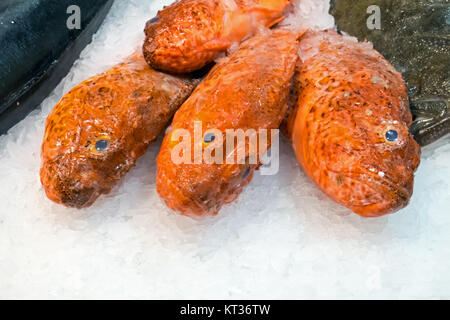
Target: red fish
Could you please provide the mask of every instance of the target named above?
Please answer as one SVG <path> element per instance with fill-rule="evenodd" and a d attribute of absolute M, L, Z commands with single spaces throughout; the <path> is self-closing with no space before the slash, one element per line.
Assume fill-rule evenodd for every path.
<path fill-rule="evenodd" d="M 124 62 L 101 74 L 93 77 L 81 83 L 68 92 L 54 108 L 47 119 L 42 150 L 41 182 L 49 199 L 67 206 L 79 208 L 90 206 L 100 195 L 109 193 L 113 186 L 134 166 L 137 159 L 144 154 L 151 142 L 155 140 L 178 108 L 190 94 L 198 81 L 196 80 L 172 76 L 158 72 L 150 68 L 139 51 Z"/>
<path fill-rule="evenodd" d="M 185 215 L 200 216 L 217 213 L 223 205 L 234 201 L 250 181 L 259 164 L 248 160 L 258 152 L 255 148 L 251 148 L 249 139 L 245 141 L 245 157 L 241 164 L 236 161 L 237 146 L 233 136 L 230 141 L 233 149 L 228 154 L 226 130 L 246 130 L 253 129 L 256 133 L 261 129 L 277 129 L 285 116 L 291 81 L 297 59 L 297 44 L 298 35 L 285 31 L 277 31 L 259 35 L 243 43 L 240 49 L 216 65 L 175 115 L 170 132 L 166 135 L 157 159 L 157 191 L 169 207 Z M 219 156 L 223 163 L 178 163 L 172 158 L 178 151 L 179 144 L 177 133 L 187 132 L 193 139 L 196 135 L 195 123 L 200 123 L 202 127 L 200 134 L 201 153 L 205 154 L 213 146 L 222 147 L 223 154 Z M 191 153 L 187 155 L 188 159 L 194 162 L 195 139 L 190 140 L 189 145 Z M 235 158 L 233 164 L 226 161 L 231 157 Z"/>
<path fill-rule="evenodd" d="M 367 43 L 358 43 L 355 39 L 342 36 L 331 30 L 320 32 L 307 32 L 300 40 L 300 61 L 296 74 L 296 85 L 298 92 L 296 107 L 289 117 L 288 130 L 297 158 L 307 174 L 329 197 L 364 217 L 375 217 L 394 212 L 406 206 L 413 194 L 414 173 L 420 162 L 421 149 L 408 131 L 413 118 L 410 112 L 406 87 L 400 74 L 377 52 Z"/>
<path fill-rule="evenodd" d="M 146 60 L 152 68 L 172 73 L 188 73 L 200 69 L 210 63 L 235 42 L 239 42 L 245 38 L 253 34 L 261 27 L 270 27 L 283 19 L 283 12 L 292 0 L 179 0 L 160 11 L 156 17 L 148 21 L 145 29 L 146 37 L 143 49 Z"/>

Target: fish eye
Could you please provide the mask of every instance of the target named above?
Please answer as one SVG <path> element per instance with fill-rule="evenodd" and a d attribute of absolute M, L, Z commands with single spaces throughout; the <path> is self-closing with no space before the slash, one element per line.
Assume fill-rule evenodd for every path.
<path fill-rule="evenodd" d="M 107 140 L 103 139 L 99 140 L 95 143 L 95 149 L 98 151 L 103 151 L 107 149 L 108 148 L 108 144 L 109 144 Z"/>
<path fill-rule="evenodd" d="M 404 141 L 405 134 L 401 126 L 399 126 L 397 121 L 392 122 L 392 124 L 384 125 L 382 129 L 378 132 L 381 143 L 387 144 L 392 146 L 396 146 L 398 147 L 403 145 L 404 143 L 403 139 Z"/>
<path fill-rule="evenodd" d="M 246 179 L 249 175 L 251 171 L 250 165 L 245 172 L 243 176 L 243 179 Z"/>
<path fill-rule="evenodd" d="M 211 132 L 210 133 L 206 133 L 203 140 L 205 144 L 206 142 L 207 144 L 213 142 L 216 138 L 215 134 Z"/>
<path fill-rule="evenodd" d="M 390 142 L 395 142 L 398 138 L 398 132 L 395 130 L 391 129 L 387 131 L 386 131 L 385 135 L 385 139 Z"/>
<path fill-rule="evenodd" d="M 159 21 L 161 19 L 159 17 L 155 17 L 150 20 L 149 21 L 150 24 L 153 24 Z"/>
<path fill-rule="evenodd" d="M 101 135 L 101 136 L 94 138 L 96 139 L 91 140 L 89 147 L 90 152 L 95 155 L 100 155 L 104 153 L 105 151 L 109 149 L 111 142 L 111 138 L 107 135 Z"/>

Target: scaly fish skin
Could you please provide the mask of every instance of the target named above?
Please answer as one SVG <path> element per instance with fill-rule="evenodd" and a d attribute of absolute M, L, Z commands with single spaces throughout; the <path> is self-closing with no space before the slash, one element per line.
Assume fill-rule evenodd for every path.
<path fill-rule="evenodd" d="M 288 128 L 298 160 L 311 179 L 331 198 L 364 217 L 374 217 L 392 213 L 406 206 L 413 192 L 414 173 L 420 162 L 420 148 L 409 132 L 412 116 L 409 107 L 406 87 L 400 74 L 368 43 L 358 43 L 354 38 L 344 37 L 331 30 L 320 32 L 308 32 L 300 41 L 300 61 L 297 69 L 296 82 L 299 93 L 297 104 L 298 109 L 290 115 Z"/>
<path fill-rule="evenodd" d="M 226 130 L 241 130 L 277 129 L 286 113 L 289 90 L 297 59 L 297 35 L 286 31 L 278 31 L 273 33 L 258 35 L 243 43 L 237 51 L 217 64 L 175 115 L 170 132 L 166 135 L 157 159 L 157 191 L 169 207 L 185 215 L 192 216 L 203 216 L 217 213 L 223 205 L 234 201 L 251 180 L 254 172 L 260 164 L 247 160 L 258 151 L 250 148 L 250 141 L 246 139 L 246 158 L 244 164 L 237 164 L 235 155 L 237 146 L 232 142 L 235 149 L 228 153 L 226 149 L 227 141 Z M 204 139 L 201 147 L 203 154 L 210 145 L 204 140 L 209 131 L 215 129 L 220 130 L 213 140 L 219 145 L 223 146 L 223 164 L 203 162 L 199 164 L 176 163 L 171 156 L 179 144 L 173 135 L 181 129 L 187 130 L 192 138 L 190 159 L 194 162 L 195 122 L 203 124 L 200 138 Z M 235 164 L 227 164 L 226 161 L 233 154 Z"/>
<path fill-rule="evenodd" d="M 41 182 L 49 199 L 66 206 L 80 208 L 89 206 L 102 194 L 107 194 L 118 181 L 123 176 L 134 166 L 137 159 L 144 154 L 150 144 L 164 128 L 177 109 L 185 100 L 195 87 L 196 81 L 164 74 L 149 68 L 141 52 L 137 52 L 126 61 L 101 74 L 88 79 L 75 87 L 61 99 L 51 112 L 47 119 L 41 156 L 42 164 L 40 172 Z"/>
<path fill-rule="evenodd" d="M 261 26 L 269 27 L 283 19 L 283 11 L 292 0 L 180 0 L 158 12 L 156 17 L 148 21 L 145 29 L 146 37 L 143 49 L 146 60 L 152 68 L 172 73 L 189 73 L 200 69 L 213 61 L 221 53 L 227 50 L 231 45 L 254 33 Z"/>

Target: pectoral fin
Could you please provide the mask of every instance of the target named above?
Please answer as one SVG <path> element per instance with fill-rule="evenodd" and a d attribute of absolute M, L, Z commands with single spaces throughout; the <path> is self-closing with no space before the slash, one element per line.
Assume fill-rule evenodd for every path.
<path fill-rule="evenodd" d="M 440 98 L 434 99 L 426 99 L 415 101 L 411 101 L 411 106 L 410 104 L 411 111 L 414 115 L 428 118 L 443 117 L 447 113 L 449 113 L 449 101 L 444 99 L 438 99 Z"/>
<path fill-rule="evenodd" d="M 231 46 L 232 42 L 226 39 L 215 39 L 207 42 L 202 46 L 203 48 L 204 49 L 208 51 L 225 51 Z"/>
<path fill-rule="evenodd" d="M 450 114 L 447 114 L 446 116 L 428 119 L 419 119 L 414 122 L 411 127 L 410 131 L 414 136 L 415 140 L 422 146 L 425 146 L 432 143 L 450 133 Z"/>

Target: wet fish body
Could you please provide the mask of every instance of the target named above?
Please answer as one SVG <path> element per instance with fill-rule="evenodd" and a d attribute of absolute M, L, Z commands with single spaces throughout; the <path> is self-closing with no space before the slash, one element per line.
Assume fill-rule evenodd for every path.
<path fill-rule="evenodd" d="M 413 191 L 414 173 L 420 162 L 420 148 L 408 131 L 413 119 L 408 106 L 408 98 L 406 88 L 401 76 L 369 43 L 358 43 L 355 38 L 344 37 L 331 30 L 320 32 L 309 32 L 303 36 L 300 42 L 300 61 L 298 65 L 295 80 L 298 91 L 297 109 L 291 113 L 288 123 L 288 130 L 297 158 L 307 174 L 330 198 L 365 217 L 374 217 L 395 212 L 408 204 Z"/>
<path fill-rule="evenodd" d="M 82 208 L 91 205 L 100 195 L 109 193 L 113 186 L 134 166 L 137 159 L 144 154 L 151 142 L 157 138 L 178 108 L 190 94 L 197 83 L 197 80 L 173 76 L 158 72 L 148 67 L 141 52 L 137 52 L 125 61 L 102 74 L 93 77 L 81 83 L 68 92 L 54 108 L 47 118 L 42 151 L 41 181 L 48 197 L 52 200 L 70 207 Z"/>
<path fill-rule="evenodd" d="M 194 216 L 203 216 L 217 213 L 223 205 L 234 201 L 253 177 L 253 173 L 260 164 L 251 164 L 249 159 L 256 151 L 250 147 L 251 142 L 247 139 L 245 158 L 242 164 L 237 164 L 236 151 L 238 147 L 235 143 L 234 148 L 229 154 L 226 149 L 227 141 L 226 130 L 244 130 L 277 129 L 285 115 L 291 80 L 297 58 L 297 35 L 284 31 L 278 31 L 273 33 L 258 35 L 243 43 L 239 50 L 217 64 L 175 115 L 170 131 L 164 139 L 157 161 L 157 191 L 169 207 L 185 215 Z M 223 149 L 222 164 L 216 162 L 208 164 L 205 160 L 199 164 L 195 163 L 194 155 L 190 154 L 191 164 L 182 163 L 178 164 L 171 158 L 179 142 L 174 135 L 181 130 L 187 130 L 194 138 L 196 121 L 202 125 L 201 140 L 201 150 L 203 154 L 214 143 Z M 192 139 L 191 150 L 194 150 L 196 141 Z M 230 164 L 225 160 L 234 157 L 234 162 Z M 211 139 L 211 130 L 217 130 Z"/>
<path fill-rule="evenodd" d="M 156 17 L 148 21 L 145 29 L 146 39 L 143 48 L 145 57 L 150 66 L 156 69 L 172 73 L 188 73 L 198 70 L 212 62 L 222 53 L 226 51 L 235 42 L 239 42 L 243 39 L 253 34 L 261 27 L 269 27 L 280 21 L 283 17 L 283 11 L 291 1 L 287 0 L 179 0 L 160 11 Z"/>
<path fill-rule="evenodd" d="M 91 40 L 92 36 L 101 24 L 113 2 L 112 0 L 89 1 L 81 0 L 2 0 L 0 7 L 0 46 L 1 50 L 0 63 L 0 134 L 4 133 L 22 119 L 45 99 L 68 72 L 82 50 Z M 71 15 L 67 13 L 68 6 L 79 5 L 81 12 L 81 29 L 68 30 L 67 19 Z"/>
<path fill-rule="evenodd" d="M 419 118 L 412 124 L 411 131 L 422 146 L 427 145 L 450 133 L 450 31 L 450 2 L 446 0 L 361 0 L 357 2 L 350 0 L 331 0 L 332 6 L 331 12 L 335 17 L 339 29 L 359 38 L 361 41 L 367 39 L 373 43 L 375 48 L 385 56 L 403 76 L 407 84 L 412 113 Z M 380 29 L 367 28 L 367 21 L 374 12 L 367 8 L 377 6 L 380 10 Z"/>

